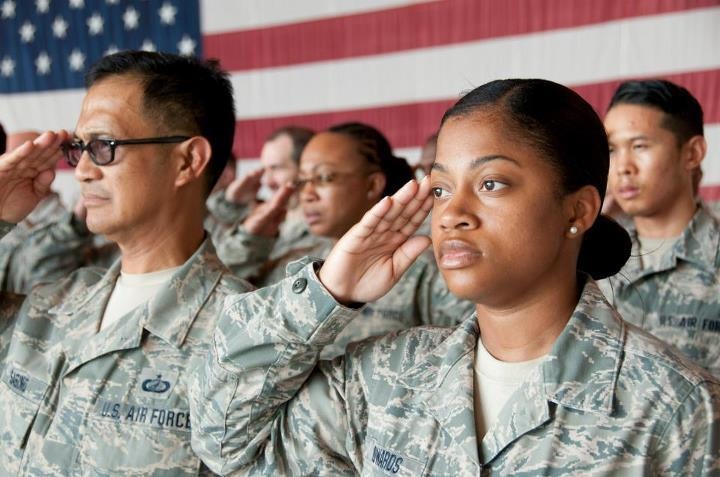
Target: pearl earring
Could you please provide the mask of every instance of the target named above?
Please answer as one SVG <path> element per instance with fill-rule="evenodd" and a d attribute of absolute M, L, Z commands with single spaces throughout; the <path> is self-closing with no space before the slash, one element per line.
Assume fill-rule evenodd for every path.
<path fill-rule="evenodd" d="M 569 230 L 570 234 L 574 235 L 578 232 L 578 228 L 574 225 L 572 226 L 571 226 Z"/>

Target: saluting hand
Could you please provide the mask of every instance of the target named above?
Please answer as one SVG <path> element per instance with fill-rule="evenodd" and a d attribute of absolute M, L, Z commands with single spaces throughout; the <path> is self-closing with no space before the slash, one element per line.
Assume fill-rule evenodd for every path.
<path fill-rule="evenodd" d="M 285 184 L 278 189 L 269 201 L 263 203 L 256 207 L 244 221 L 243 225 L 249 234 L 268 237 L 274 237 L 278 234 L 280 225 L 284 220 L 286 215 L 288 202 L 294 191 L 293 187 L 289 184 Z"/>
<path fill-rule="evenodd" d="M 391 197 L 386 197 L 369 210 L 358 223 L 349 230 L 335 245 L 319 272 L 319 278 L 328 291 L 341 303 L 366 302 L 374 301 L 387 293 L 395 284 L 414 261 L 431 244 L 429 236 L 412 235 L 422 223 L 432 207 L 432 198 L 430 194 L 430 183 L 427 177 L 418 184 L 415 180 L 410 181 Z"/>
<path fill-rule="evenodd" d="M 259 168 L 249 172 L 241 177 L 236 179 L 227 186 L 225 193 L 225 199 L 230 202 L 238 204 L 252 204 L 256 198 L 261 185 L 261 179 L 264 173 L 264 168 Z"/>
<path fill-rule="evenodd" d="M 24 219 L 50 191 L 50 186 L 55 176 L 55 167 L 58 160 L 61 156 L 60 151 L 61 144 L 69 139 L 69 134 L 62 130 L 57 133 L 50 131 L 44 133 L 33 141 L 28 141 L 14 150 L 0 156 L 0 220 L 12 223 L 18 223 Z"/>

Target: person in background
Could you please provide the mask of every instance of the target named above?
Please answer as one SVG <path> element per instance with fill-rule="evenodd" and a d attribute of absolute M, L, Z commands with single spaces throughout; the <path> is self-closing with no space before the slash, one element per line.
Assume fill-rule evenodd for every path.
<path fill-rule="evenodd" d="M 542 79 L 496 80 L 472 90 L 445 113 L 439 133 L 437 157 L 430 176 L 418 184 L 413 181 L 373 207 L 335 246 L 323 264 L 313 260 L 278 284 L 228 300 L 217 327 L 211 352 L 192 386 L 193 448 L 214 471 L 234 475 L 712 475 L 720 466 L 720 382 L 667 345 L 620 318 L 593 280 L 617 273 L 630 255 L 630 239 L 623 227 L 599 214 L 608 176 L 608 144 L 601 120 L 585 100 L 568 88 Z M 318 359 L 323 348 L 350 323 L 364 320 L 359 308 L 388 292 L 430 243 L 428 237 L 413 235 L 432 206 L 433 249 L 450 291 L 475 303 L 475 312 L 454 328 L 418 327 L 363 342 L 331 362 Z"/>
<path fill-rule="evenodd" d="M 295 269 L 295 261 L 307 256 L 325 258 L 333 244 L 355 224 L 379 200 L 395 192 L 412 177 L 412 171 L 405 159 L 394 156 L 390 143 L 377 129 L 363 123 L 342 123 L 316 134 L 306 146 L 301 156 L 299 173 L 295 188 L 309 233 L 308 242 L 273 246 L 273 227 L 267 228 L 264 233 L 247 236 L 244 244 L 237 241 L 232 260 L 221 253 L 221 257 L 238 276 L 247 277 L 257 286 L 266 286 L 284 279 L 287 270 Z M 472 303 L 457 298 L 448 291 L 431 254 L 427 254 L 419 259 L 389 294 L 364 308 L 364 320 L 358 320 L 344 330 L 333 344 L 324 350 L 324 356 L 329 357 L 341 354 L 349 343 L 411 326 L 423 324 L 452 325 L 457 323 L 459 312 L 472 310 Z"/>
<path fill-rule="evenodd" d="M 225 194 L 210 198 L 208 205 L 212 214 L 227 222 L 241 222 L 253 208 L 259 204 L 258 192 L 264 183 L 271 193 L 275 193 L 284 185 L 293 182 L 297 177 L 299 160 L 305 146 L 314 134 L 313 130 L 299 126 L 289 125 L 280 128 L 272 132 L 263 145 L 260 156 L 261 167 L 252 171 L 232 181 L 225 190 Z M 285 227 L 289 229 L 285 234 L 294 231 L 291 226 L 300 221 L 302 217 L 297 205 L 297 198 L 292 196 L 286 208 L 289 212 Z M 294 237 L 288 237 L 290 241 Z"/>
<path fill-rule="evenodd" d="M 604 121 L 610 144 L 610 167 L 609 186 L 618 205 L 633 220 L 627 224 L 633 245 L 631 257 L 621 271 L 604 284 L 604 292 L 626 319 L 676 347 L 715 375 L 720 377 L 720 223 L 697 199 L 701 164 L 706 154 L 706 142 L 703 136 L 703 113 L 700 105 L 687 89 L 665 80 L 628 81 L 620 85 L 613 96 Z"/>
<path fill-rule="evenodd" d="M 206 214 L 205 201 L 229 159 L 236 125 L 231 83 L 216 63 L 163 53 L 127 51 L 103 57 L 87 74 L 87 89 L 73 138 L 65 132 L 47 133 L 0 158 L 0 233 L 22 220 L 48 191 L 60 145 L 67 161 L 74 167 L 86 211 L 87 229 L 117 243 L 122 257 L 108 269 L 83 268 L 54 283 L 34 287 L 15 316 L 6 318 L 0 326 L 0 403 L 0 475 L 212 475 L 190 448 L 191 421 L 188 404 L 188 377 L 195 372 L 195 363 L 208 352 L 215 321 L 227 296 L 249 291 L 250 285 L 234 277 L 218 258 L 202 225 Z"/>

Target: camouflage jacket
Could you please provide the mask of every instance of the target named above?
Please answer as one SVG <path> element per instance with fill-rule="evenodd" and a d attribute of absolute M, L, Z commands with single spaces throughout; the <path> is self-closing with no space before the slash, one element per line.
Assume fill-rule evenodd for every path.
<path fill-rule="evenodd" d="M 332 242 L 328 239 L 312 235 L 302 217 L 282 222 L 278 237 L 267 237 L 251 234 L 241 224 L 221 235 L 215 240 L 219 257 L 233 272 L 236 276 L 247 279 L 256 285 L 261 286 L 274 283 L 284 277 L 284 266 L 294 259 L 305 256 L 324 257 L 332 247 Z"/>
<path fill-rule="evenodd" d="M 471 302 L 457 298 L 450 293 L 431 253 L 427 252 L 417 259 L 390 292 L 380 299 L 364 307 L 362 311 L 363 319 L 354 321 L 347 325 L 334 342 L 323 350 L 322 357 L 326 359 L 341 355 L 349 343 L 360 341 L 372 336 L 379 336 L 408 327 L 426 324 L 433 324 L 439 326 L 454 326 L 464 317 L 475 309 Z M 268 286 L 283 279 L 294 261 L 307 256 L 321 259 L 327 256 L 332 248 L 333 242 L 325 238 L 312 236 L 303 223 L 288 230 L 271 252 L 270 257 L 261 268 L 261 278 L 254 282 L 259 287 Z M 243 256 L 247 257 L 248 262 L 243 266 L 251 267 L 250 262 L 262 258 L 263 241 L 258 237 L 247 234 L 246 246 L 236 245 L 237 250 L 244 248 Z"/>
<path fill-rule="evenodd" d="M 119 262 L 106 271 L 90 268 L 81 268 L 60 283 L 35 288 L 14 316 L 0 315 L 4 321 L 0 331 L 0 475 L 22 475 L 83 476 L 91 475 L 158 476 L 190 476 L 211 474 L 190 448 L 191 421 L 187 399 L 189 376 L 208 350 L 213 329 L 224 298 L 247 290 L 249 285 L 231 276 L 216 256 L 208 239 L 172 278 L 169 286 L 106 330 L 98 331 L 104 310 L 119 273 Z"/>
<path fill-rule="evenodd" d="M 241 297 L 229 297 L 215 334 L 211 355 L 190 390 L 190 406 L 194 421 L 193 448 L 212 469 L 226 475 L 353 475 L 458 476 L 483 475 L 508 476 L 567 475 L 720 475 L 720 382 L 652 336 L 624 322 L 605 300 L 595 283 L 588 279 L 575 311 L 547 357 L 511 397 L 496 422 L 481 439 L 476 435 L 473 394 L 473 364 L 479 329 L 474 315 L 455 328 L 418 327 L 352 346 L 344 356 L 331 361 L 318 361 L 321 348 L 334 340 L 351 319 L 362 319 L 357 311 L 338 305 L 319 283 L 310 265 L 282 282 Z"/>
<path fill-rule="evenodd" d="M 79 266 L 79 257 L 82 252 L 77 242 L 68 243 L 67 246 L 58 247 L 52 234 L 47 232 L 52 230 L 56 221 L 63 220 L 70 214 L 63 206 L 56 194 L 52 194 L 42 201 L 36 209 L 24 220 L 10 229 L 0 242 L 0 286 L 2 290 L 23 294 L 28 293 L 36 283 L 64 278 L 69 270 L 73 270 Z"/>
<path fill-rule="evenodd" d="M 658 267 L 643 268 L 636 231 L 631 227 L 629 231 L 633 240 L 633 248 L 630 259 L 619 273 L 602 283 L 602 290 L 626 320 L 644 329 L 677 348 L 716 376 L 720 377 L 720 222 L 701 206 L 679 240 L 662 258 Z"/>

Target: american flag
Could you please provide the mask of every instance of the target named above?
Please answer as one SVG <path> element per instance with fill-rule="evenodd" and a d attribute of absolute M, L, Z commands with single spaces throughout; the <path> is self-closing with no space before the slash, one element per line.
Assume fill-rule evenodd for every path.
<path fill-rule="evenodd" d="M 216 58 L 231 72 L 238 112 L 235 149 L 242 168 L 253 164 L 269 131 L 288 122 L 320 129 L 341 121 L 358 120 L 373 124 L 386 133 L 395 147 L 412 161 L 427 136 L 434 132 L 445 109 L 463 92 L 492 79 L 512 77 L 543 77 L 574 87 L 602 114 L 618 82 L 631 78 L 664 77 L 688 87 L 704 106 L 709 150 L 703 166 L 705 172 L 703 194 L 720 199 L 720 0 L 214 0 L 189 1 L 175 0 L 0 0 L 0 120 L 9 132 L 25 129 L 72 128 L 79 112 L 83 71 L 105 52 L 127 48 L 146 48 Z M 60 182 L 60 187 L 71 187 L 72 181 Z"/>

